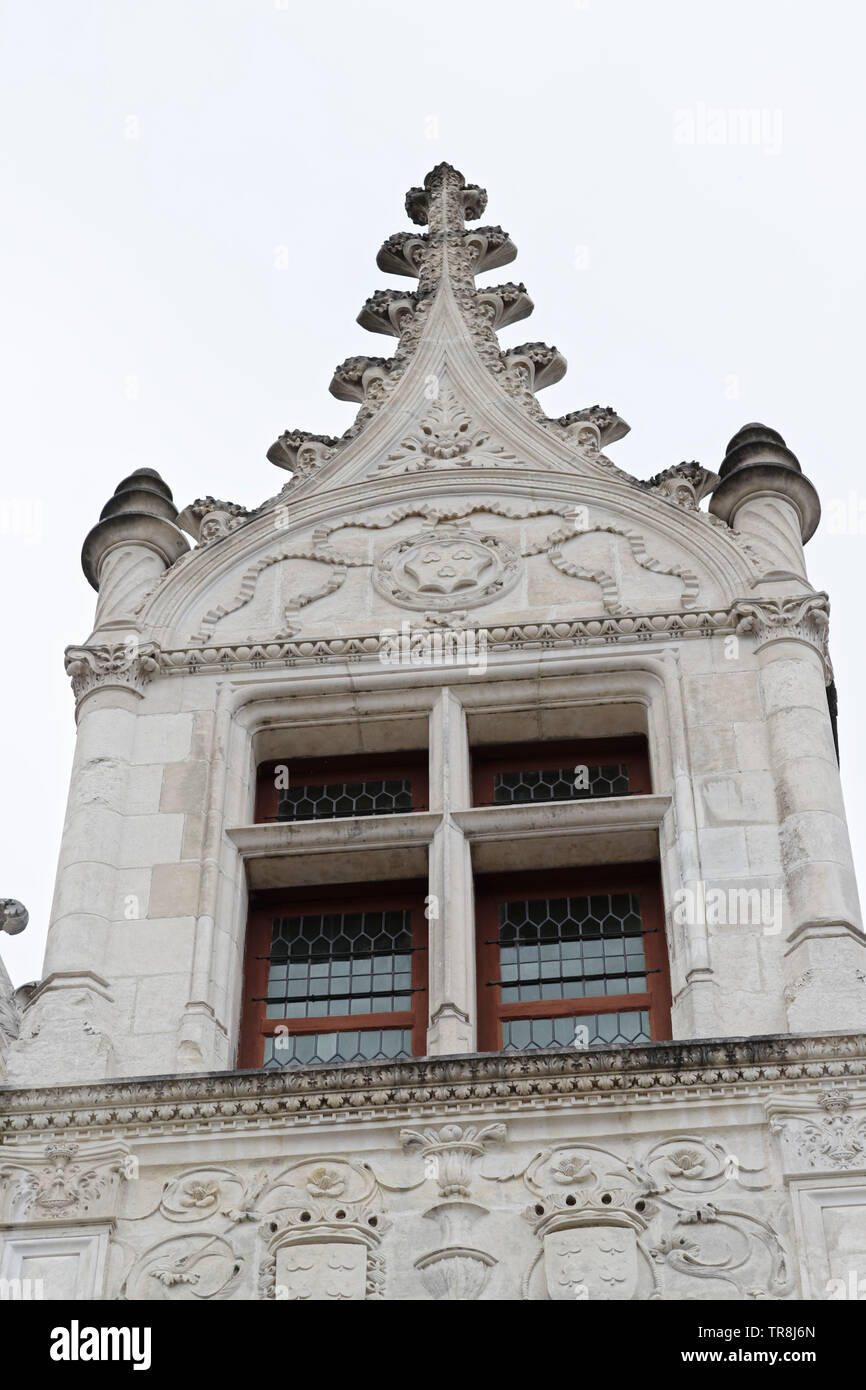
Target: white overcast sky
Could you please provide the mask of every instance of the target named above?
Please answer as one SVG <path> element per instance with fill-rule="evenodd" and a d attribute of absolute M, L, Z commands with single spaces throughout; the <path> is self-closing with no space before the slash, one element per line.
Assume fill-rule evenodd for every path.
<path fill-rule="evenodd" d="M 80 544 L 119 479 L 136 467 L 156 466 L 181 505 L 208 493 L 254 506 L 283 483 L 264 451 L 284 427 L 342 433 L 354 412 L 326 392 L 334 365 L 353 353 L 389 354 L 390 345 L 354 324 L 361 303 L 378 286 L 401 283 L 376 270 L 375 254 L 384 237 L 407 226 L 402 195 L 436 163 L 447 159 L 490 192 L 485 221 L 503 224 L 520 249 L 516 264 L 485 279 L 523 279 L 537 306 L 532 320 L 504 331 L 504 344 L 539 338 L 558 346 L 570 362 L 566 379 L 541 397 L 551 415 L 597 402 L 614 405 L 633 430 L 610 454 L 639 477 L 691 458 L 715 468 L 739 425 L 758 419 L 780 430 L 821 493 L 826 521 L 807 551 L 812 582 L 832 595 L 832 650 L 840 693 L 842 763 L 855 856 L 864 865 L 866 740 L 860 733 L 866 654 L 862 632 L 866 506 L 860 534 L 864 278 L 864 22 L 856 0 L 536 0 L 342 0 L 308 5 L 287 0 L 8 0 L 0 6 L 0 150 L 3 330 L 0 515 L 3 612 L 1 895 L 22 899 L 32 914 L 27 932 L 0 945 L 15 983 L 39 977 L 74 739 L 73 701 L 63 669 L 63 647 L 89 635 L 95 597 L 79 569 Z M 713 144 L 717 115 L 761 112 L 758 140 Z M 854 497 L 854 525 L 834 535 L 826 523 L 829 502 Z"/>

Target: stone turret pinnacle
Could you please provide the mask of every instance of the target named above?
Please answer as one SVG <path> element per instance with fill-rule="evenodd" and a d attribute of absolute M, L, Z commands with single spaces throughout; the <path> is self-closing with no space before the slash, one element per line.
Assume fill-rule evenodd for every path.
<path fill-rule="evenodd" d="M 507 282 L 497 286 L 476 286 L 477 275 L 513 261 L 518 251 L 508 235 L 499 225 L 467 227 L 485 213 L 488 193 L 449 164 L 441 163 L 426 175 L 422 186 L 410 188 L 405 201 L 407 216 L 419 231 L 396 232 L 383 243 L 376 260 L 381 271 L 417 280 L 415 289 L 379 289 L 363 304 L 356 321 L 368 331 L 398 339 L 394 357 L 352 356 L 337 367 L 330 385 L 331 394 L 361 406 L 353 426 L 338 440 L 297 430 L 285 432 L 268 451 L 269 460 L 303 478 L 345 446 L 381 408 L 407 370 L 420 344 L 434 342 L 442 324 L 452 343 L 458 330 L 486 368 L 538 423 L 583 446 L 591 433 L 596 449 L 626 433 L 629 427 L 612 411 L 606 410 L 604 438 L 595 417 L 600 407 L 573 412 L 554 421 L 547 418 L 535 398 L 536 393 L 562 379 L 567 362 L 557 348 L 533 341 L 503 351 L 496 331 L 529 316 L 534 307 L 523 283 Z M 434 304 L 443 293 L 456 305 L 463 327 L 455 331 L 455 315 L 431 318 Z"/>
<path fill-rule="evenodd" d="M 799 462 L 778 432 L 760 423 L 749 423 L 740 429 L 730 441 L 719 471 L 720 482 L 713 492 L 709 510 L 738 531 L 753 538 L 774 564 L 776 572 L 805 578 L 804 545 L 815 532 L 820 518 L 820 503 L 814 486 L 803 473 Z"/>

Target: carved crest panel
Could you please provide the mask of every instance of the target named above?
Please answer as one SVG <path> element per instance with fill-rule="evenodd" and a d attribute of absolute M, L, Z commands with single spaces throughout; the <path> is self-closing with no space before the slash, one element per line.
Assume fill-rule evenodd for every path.
<path fill-rule="evenodd" d="M 446 610 L 489 603 L 514 587 L 520 575 L 520 559 L 516 550 L 499 536 L 475 531 L 469 526 L 440 525 L 398 540 L 381 555 L 373 570 L 373 583 L 379 593 L 399 606 L 419 610 Z"/>

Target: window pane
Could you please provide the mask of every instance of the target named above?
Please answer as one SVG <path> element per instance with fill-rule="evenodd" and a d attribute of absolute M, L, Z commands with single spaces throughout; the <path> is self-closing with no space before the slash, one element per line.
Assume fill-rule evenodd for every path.
<path fill-rule="evenodd" d="M 503 1002 L 638 993 L 647 991 L 644 949 L 640 926 L 638 895 L 617 893 L 578 897 L 513 901 L 499 905 L 500 974 Z"/>
<path fill-rule="evenodd" d="M 412 783 L 408 778 L 344 783 L 313 783 L 280 790 L 277 808 L 277 821 L 287 821 L 407 812 L 412 810 Z"/>
<path fill-rule="evenodd" d="M 340 1016 L 411 1009 L 411 914 L 408 908 L 394 911 L 281 917 L 273 919 L 266 1013 L 268 1018 Z"/>
<path fill-rule="evenodd" d="M 263 1066 L 267 1069 L 279 1069 L 285 1067 L 328 1063 L 402 1059 L 411 1057 L 411 1031 L 407 1029 L 373 1029 L 366 1030 L 266 1037 Z"/>
<path fill-rule="evenodd" d="M 580 1015 L 568 1018 L 512 1020 L 503 1021 L 503 1051 L 533 1050 L 557 1047 L 574 1047 L 580 1050 L 587 1047 L 620 1045 L 650 1041 L 649 1014 L 646 1009 L 597 1015 Z"/>
<path fill-rule="evenodd" d="M 528 769 L 523 771 L 494 773 L 494 804 L 516 804 L 629 795 L 628 765 L 620 763 L 608 765 L 584 765 L 560 769 Z"/>

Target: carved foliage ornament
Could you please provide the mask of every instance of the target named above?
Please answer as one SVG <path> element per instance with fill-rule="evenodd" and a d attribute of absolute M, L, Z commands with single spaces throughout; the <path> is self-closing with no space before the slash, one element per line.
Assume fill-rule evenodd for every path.
<path fill-rule="evenodd" d="M 134 1162 L 124 1148 L 114 1145 L 85 1147 L 76 1142 L 62 1141 L 46 1145 L 39 1154 L 11 1154 L 0 1168 L 0 1219 L 11 1221 L 75 1218 L 113 1213 L 121 1182 L 128 1180 L 134 1171 Z"/>
<path fill-rule="evenodd" d="M 828 681 L 832 680 L 832 669 L 829 659 L 828 641 L 829 619 L 829 601 L 826 593 L 821 592 L 789 599 L 746 599 L 738 601 L 735 606 L 738 633 L 755 635 L 757 651 L 770 642 L 782 640 L 796 640 L 804 642 L 816 649 L 823 662 Z"/>
<path fill-rule="evenodd" d="M 781 1298 L 792 1292 L 786 1252 L 776 1232 L 760 1215 L 737 1208 L 724 1208 L 702 1195 L 720 1188 L 755 1188 L 754 1172 L 727 1154 L 716 1141 L 688 1136 L 673 1136 L 656 1144 L 641 1160 L 622 1159 L 604 1148 L 588 1144 L 563 1144 L 539 1153 L 525 1171 L 524 1180 L 534 1199 L 524 1212 L 542 1247 L 524 1282 L 524 1296 L 566 1300 L 617 1300 L 692 1297 L 688 1286 L 694 1278 L 713 1281 L 715 1296 Z"/>
<path fill-rule="evenodd" d="M 377 464 L 371 471 L 377 476 L 438 470 L 448 470 L 519 465 L 517 457 L 502 445 L 491 441 L 489 432 L 473 423 L 472 417 L 459 405 L 451 389 L 440 382 L 427 413 L 418 425 L 384 461 Z"/>
<path fill-rule="evenodd" d="M 142 696 L 146 686 L 159 669 L 157 644 L 152 642 L 140 643 L 136 638 L 124 642 L 94 647 L 68 647 L 65 654 L 65 669 L 71 680 L 73 691 L 77 700 L 94 690 L 111 687 L 122 687 Z"/>
<path fill-rule="evenodd" d="M 852 1113 L 850 1095 L 840 1087 L 830 1087 L 821 1093 L 816 1111 L 805 1114 L 774 1114 L 771 1118 L 771 1131 L 780 1137 L 788 1168 L 795 1171 L 812 1170 L 836 1171 L 866 1168 L 866 1115 L 862 1112 Z"/>

